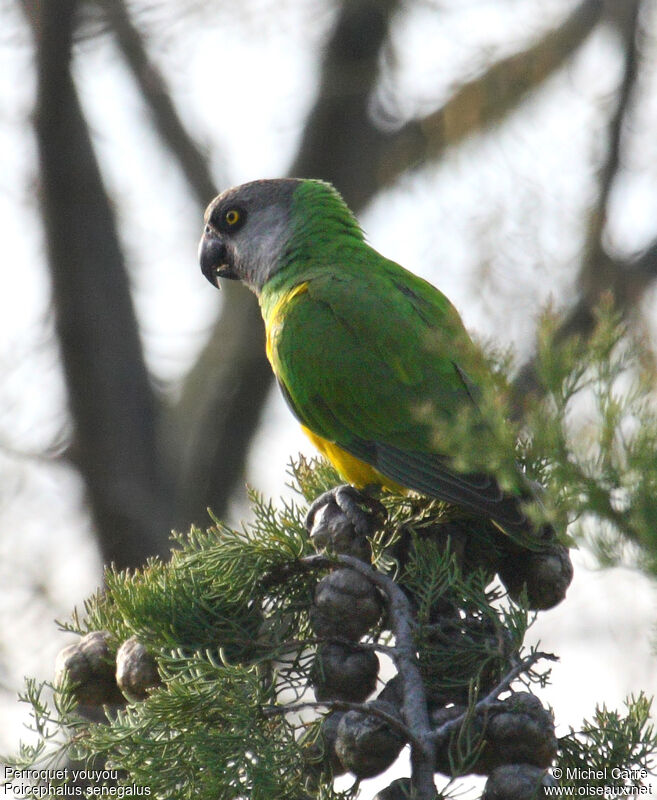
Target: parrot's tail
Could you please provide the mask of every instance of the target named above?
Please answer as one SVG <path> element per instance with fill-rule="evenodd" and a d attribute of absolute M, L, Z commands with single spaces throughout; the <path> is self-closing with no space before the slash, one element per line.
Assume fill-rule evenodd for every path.
<path fill-rule="evenodd" d="M 520 491 L 513 493 L 504 491 L 493 476 L 485 472 L 461 473 L 451 467 L 448 458 L 431 452 L 404 451 L 388 444 L 377 443 L 368 460 L 385 476 L 398 484 L 423 494 L 463 508 L 491 519 L 499 529 L 514 539 L 520 539 L 525 546 L 531 546 L 532 541 L 538 545 L 554 539 L 556 535 L 553 527 L 548 524 L 537 525 L 528 513 L 531 505 L 542 507 L 542 487 L 528 480 L 518 466 L 517 477 Z"/>
<path fill-rule="evenodd" d="M 501 532 L 509 536 L 519 544 L 526 546 L 546 544 L 555 540 L 557 534 L 552 525 L 546 522 L 537 525 L 527 512 L 527 507 L 532 504 L 542 507 L 539 490 L 542 492 L 542 488 L 537 486 L 537 489 L 518 495 L 502 493 L 497 509 L 490 516 L 493 523 Z"/>

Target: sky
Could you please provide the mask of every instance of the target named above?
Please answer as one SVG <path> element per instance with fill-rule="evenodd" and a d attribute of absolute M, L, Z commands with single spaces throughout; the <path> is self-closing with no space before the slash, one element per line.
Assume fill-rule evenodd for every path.
<path fill-rule="evenodd" d="M 581 245 L 581 217 L 595 194 L 596 164 L 604 145 L 605 120 L 620 76 L 621 61 L 615 37 L 603 27 L 592 37 L 573 60 L 495 131 L 472 137 L 442 160 L 382 193 L 360 217 L 370 242 L 380 251 L 436 284 L 454 301 L 470 331 L 515 349 L 519 361 L 532 350 L 535 319 L 546 302 L 562 304 L 573 296 Z M 54 655 L 69 640 L 53 633 L 52 618 L 65 618 L 98 585 L 100 565 L 91 541 L 79 478 L 64 464 L 41 453 L 47 446 L 55 455 L 66 434 L 65 392 L 54 343 L 48 281 L 38 214 L 34 144 L 29 127 L 33 96 L 30 47 L 16 3 L 0 0 L 0 13 L 6 22 L 0 35 L 0 230 L 3 288 L 0 298 L 0 480 L 0 616 L 5 630 L 0 640 L 0 749 L 14 746 L 25 710 L 13 699 L 25 673 L 49 678 Z M 140 4 L 154 55 L 163 68 L 183 117 L 210 155 L 219 186 L 285 174 L 301 135 L 304 117 L 312 103 L 318 51 L 334 18 L 321 0 L 299 0 L 276 4 L 253 0 L 236 9 L 189 0 L 184 7 L 166 0 Z M 200 277 L 195 251 L 202 224 L 182 178 L 158 144 L 140 100 L 110 40 L 100 35 L 78 44 L 74 71 L 109 190 L 116 204 L 149 366 L 158 380 L 175 388 L 203 344 L 222 298 Z M 540 696 L 553 706 L 562 729 L 591 714 L 598 700 L 617 707 L 628 692 L 655 691 L 655 657 L 650 652 L 656 612 L 654 584 L 630 569 L 599 571 L 587 553 L 578 551 L 576 577 L 565 604 L 539 617 L 533 632 L 543 648 L 560 654 L 552 685 Z M 407 5 L 387 52 L 381 90 L 373 102 L 402 120 L 435 107 L 453 88 L 496 58 L 521 48 L 575 5 L 571 0 L 427 0 Z M 626 141 L 622 168 L 610 199 L 609 246 L 624 255 L 637 251 L 657 234 L 657 46 L 647 35 L 640 97 Z M 249 459 L 248 482 L 270 497 L 285 495 L 285 468 L 291 453 L 313 453 L 278 396 L 273 392 Z"/>

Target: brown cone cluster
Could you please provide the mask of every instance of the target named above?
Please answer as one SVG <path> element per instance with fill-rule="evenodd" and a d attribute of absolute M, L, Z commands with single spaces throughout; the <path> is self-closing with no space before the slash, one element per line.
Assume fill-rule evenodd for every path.
<path fill-rule="evenodd" d="M 57 657 L 55 665 L 55 683 L 60 686 L 66 678 L 83 713 L 93 715 L 92 710 L 107 706 L 124 706 L 127 699 L 133 701 L 145 699 L 151 689 L 159 685 L 160 680 L 155 659 L 135 637 L 131 637 L 120 646 L 117 652 L 113 652 L 110 634 L 106 631 L 94 631 L 85 635 L 77 642 L 61 650 Z"/>

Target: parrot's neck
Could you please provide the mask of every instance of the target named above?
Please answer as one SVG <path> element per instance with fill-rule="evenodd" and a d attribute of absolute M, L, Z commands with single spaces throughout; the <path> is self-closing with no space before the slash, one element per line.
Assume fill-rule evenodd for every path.
<path fill-rule="evenodd" d="M 263 318 L 268 330 L 273 321 L 278 315 L 287 298 L 294 295 L 297 287 L 307 285 L 309 278 L 309 272 L 314 272 L 299 261 L 294 261 L 287 264 L 282 264 L 280 268 L 265 284 L 257 294 Z"/>
<path fill-rule="evenodd" d="M 324 186 L 312 181 L 302 183 L 293 196 L 290 216 L 291 226 L 291 233 L 281 267 L 291 267 L 305 265 L 316 265 L 332 263 L 334 270 L 341 262 L 335 260 L 336 253 L 342 248 L 362 244 L 364 240 L 363 233 L 356 219 L 336 192 L 327 193 Z"/>
<path fill-rule="evenodd" d="M 361 261 L 356 255 L 368 247 L 364 242 L 360 230 L 355 232 L 337 228 L 331 231 L 325 223 L 322 227 L 305 226 L 298 236 L 292 237 L 280 258 L 278 267 L 257 294 L 265 318 L 269 309 L 278 303 L 282 297 L 290 293 L 297 286 L 310 283 L 315 279 L 338 274 L 353 268 Z"/>
<path fill-rule="evenodd" d="M 314 213 L 302 215 L 293 227 L 292 232 L 284 248 L 278 257 L 278 263 L 268 279 L 258 292 L 261 305 L 268 304 L 269 300 L 287 292 L 300 283 L 310 281 L 319 276 L 334 273 L 354 261 L 354 252 L 366 247 L 361 230 L 353 218 L 346 217 L 342 208 L 338 207 L 339 214 L 331 215 L 321 208 Z"/>
<path fill-rule="evenodd" d="M 353 258 L 354 252 L 366 248 L 363 233 L 358 223 L 337 192 L 326 192 L 326 186 L 315 181 L 303 181 L 293 195 L 290 214 L 291 229 L 289 237 L 278 257 L 278 262 L 265 283 L 257 292 L 265 321 L 270 317 L 275 307 L 298 286 L 310 282 L 317 277 L 335 273 L 358 260 Z"/>

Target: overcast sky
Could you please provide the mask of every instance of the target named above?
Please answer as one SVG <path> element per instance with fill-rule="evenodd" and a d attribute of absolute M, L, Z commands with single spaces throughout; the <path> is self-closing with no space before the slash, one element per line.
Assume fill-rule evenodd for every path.
<path fill-rule="evenodd" d="M 604 143 L 604 125 L 622 65 L 615 36 L 601 28 L 574 59 L 493 133 L 472 138 L 442 161 L 384 192 L 360 218 L 372 245 L 438 285 L 452 300 L 473 333 L 516 348 L 519 359 L 532 350 L 535 316 L 551 298 L 559 306 L 571 299 L 582 240 L 581 215 L 594 194 L 596 162 Z M 34 456 L 66 433 L 65 394 L 53 339 L 48 280 L 35 191 L 36 168 L 29 122 L 33 99 L 30 45 L 14 2 L 1 0 L 0 65 L 0 239 L 3 255 L 0 300 L 0 557 L 1 681 L 9 687 L 0 710 L 0 748 L 15 746 L 20 710 L 12 696 L 25 673 L 49 678 L 54 653 L 68 641 L 53 633 L 52 617 L 64 617 L 98 584 L 100 565 L 89 537 L 79 480 L 68 468 Z M 286 174 L 312 97 L 317 68 L 316 56 L 334 17 L 320 0 L 271 4 L 258 0 L 212 14 L 200 3 L 189 2 L 183 15 L 171 0 L 149 4 L 143 18 L 151 30 L 153 52 L 164 70 L 186 122 L 211 153 L 219 185 Z M 144 120 L 146 113 L 110 41 L 100 35 L 77 46 L 76 76 L 109 187 L 117 206 L 149 363 L 159 380 L 174 383 L 183 375 L 206 337 L 221 298 L 200 275 L 195 254 L 201 223 L 183 181 Z M 553 685 L 541 696 L 554 706 L 559 726 L 576 725 L 602 700 L 614 708 L 629 691 L 655 691 L 655 663 L 647 633 L 655 618 L 654 587 L 643 577 L 624 569 L 598 573 L 580 565 L 593 562 L 583 554 L 567 602 L 541 617 L 535 629 L 544 649 L 560 654 Z M 403 119 L 436 106 L 454 85 L 475 73 L 497 56 L 520 48 L 576 4 L 570 0 L 426 1 L 409 6 L 387 53 L 386 78 L 372 108 Z M 647 39 L 641 98 L 627 142 L 622 172 L 612 195 L 609 235 L 613 247 L 625 254 L 637 251 L 657 234 L 657 77 L 655 40 Z M 249 482 L 274 498 L 285 492 L 285 464 L 295 452 L 313 453 L 278 396 L 273 394 L 250 458 Z"/>

